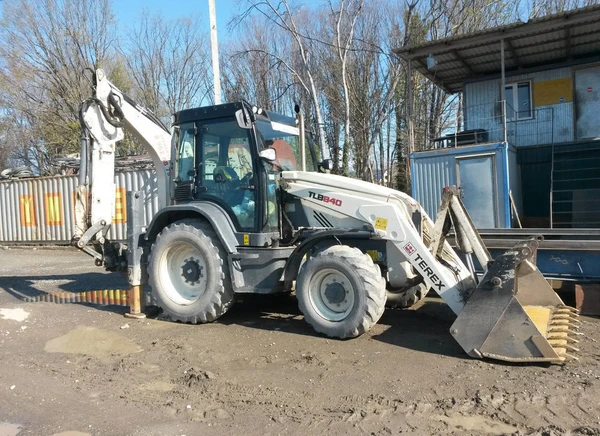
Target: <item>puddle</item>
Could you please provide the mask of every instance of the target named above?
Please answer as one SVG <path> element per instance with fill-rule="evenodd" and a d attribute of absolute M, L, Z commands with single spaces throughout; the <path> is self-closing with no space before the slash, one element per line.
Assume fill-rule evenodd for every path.
<path fill-rule="evenodd" d="M 12 309 L 0 308 L 0 315 L 4 319 L 10 320 L 14 320 L 19 322 L 23 322 L 29 317 L 29 313 L 20 308 Z M 1 432 L 0 435 L 1 436 Z"/>
<path fill-rule="evenodd" d="M 432 418 L 443 422 L 455 429 L 465 431 L 471 431 L 480 432 L 489 435 L 501 435 L 514 433 L 519 430 L 517 427 L 479 415 L 464 416 L 460 415 L 454 415 L 448 416 L 436 415 Z"/>
<path fill-rule="evenodd" d="M 142 348 L 130 340 L 122 337 L 115 333 L 90 327 L 81 326 L 62 336 L 51 340 L 46 343 L 45 351 L 55 353 L 81 354 L 98 357 L 103 357 L 113 355 L 126 355 L 136 353 L 142 351 Z"/>
<path fill-rule="evenodd" d="M 0 436 L 17 436 L 20 431 L 21 427 L 20 425 L 6 422 L 0 422 Z"/>

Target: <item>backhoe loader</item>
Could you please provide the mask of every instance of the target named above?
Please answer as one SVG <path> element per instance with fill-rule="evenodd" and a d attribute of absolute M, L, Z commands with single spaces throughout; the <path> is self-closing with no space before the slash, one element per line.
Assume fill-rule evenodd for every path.
<path fill-rule="evenodd" d="M 335 338 L 353 338 L 369 330 L 383 314 L 388 296 L 406 306 L 414 303 L 432 288 L 458 316 L 449 331 L 469 356 L 517 362 L 563 362 L 574 357 L 578 322 L 576 309 L 565 306 L 534 265 L 538 240 L 532 237 L 492 260 L 454 188 L 445 188 L 435 224 L 415 200 L 400 191 L 328 173 L 329 161 L 318 162 L 313 147 L 307 160 L 302 116 L 298 108 L 296 119 L 257 108 L 244 101 L 175 112 L 170 131 L 153 115 L 126 96 L 109 81 L 101 69 L 94 75 L 94 96 L 81 106 L 82 160 L 77 202 L 78 231 L 73 243 L 96 258 L 97 263 L 111 269 L 128 268 L 131 286 L 147 283 L 153 301 L 173 320 L 190 323 L 212 322 L 227 312 L 239 293 L 295 292 L 304 318 L 318 333 Z M 114 146 L 122 137 L 124 128 L 132 132 L 147 149 L 156 167 L 160 209 L 147 226 L 132 225 L 127 247 L 105 239 L 114 209 Z M 445 240 L 452 227 L 463 258 Z M 485 269 L 482 278 L 475 275 L 472 254 Z"/>

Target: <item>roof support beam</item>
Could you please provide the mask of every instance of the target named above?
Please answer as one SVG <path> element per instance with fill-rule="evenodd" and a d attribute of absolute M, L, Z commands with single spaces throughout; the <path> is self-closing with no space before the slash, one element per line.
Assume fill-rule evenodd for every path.
<path fill-rule="evenodd" d="M 505 56 L 504 43 L 504 39 L 500 40 L 501 64 L 501 99 L 503 107 L 503 116 L 502 118 L 503 122 L 503 126 L 504 142 L 507 142 L 506 117 L 506 102 L 505 89 L 506 85 L 505 74 Z"/>
<path fill-rule="evenodd" d="M 457 50 L 452 50 L 451 54 L 458 60 L 469 73 L 470 75 L 475 76 L 476 74 L 471 67 L 462 56 L 461 57 Z"/>
<path fill-rule="evenodd" d="M 567 26 L 565 29 L 565 55 L 566 59 L 571 60 L 572 58 L 571 36 L 571 27 Z"/>
<path fill-rule="evenodd" d="M 414 135 L 413 112 L 413 102 L 414 98 L 413 93 L 413 74 L 412 61 L 408 59 L 408 69 L 407 73 L 408 85 L 407 100 L 408 98 L 407 107 L 407 116 L 408 132 L 409 136 L 408 141 L 408 157 L 414 150 Z M 410 167 L 408 167 L 409 177 L 410 181 Z"/>
<path fill-rule="evenodd" d="M 427 69 L 426 62 L 422 59 L 410 59 L 405 62 L 412 61 L 413 75 L 414 77 L 414 71 L 418 71 L 422 75 L 428 79 L 437 86 L 449 94 L 453 94 L 457 92 L 457 91 L 453 89 L 456 86 L 455 81 L 462 87 L 462 79 L 457 81 L 456 80 L 448 81 L 440 81 L 436 74 Z"/>
<path fill-rule="evenodd" d="M 510 51 L 516 67 L 520 69 L 522 66 L 518 55 L 514 47 L 509 39 L 505 39 L 504 41 L 506 44 L 506 46 Z"/>

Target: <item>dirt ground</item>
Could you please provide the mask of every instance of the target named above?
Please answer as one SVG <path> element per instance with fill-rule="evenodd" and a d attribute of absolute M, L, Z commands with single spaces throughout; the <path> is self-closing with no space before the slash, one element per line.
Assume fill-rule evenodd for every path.
<path fill-rule="evenodd" d="M 127 288 L 127 283 L 120 275 L 104 273 L 88 256 L 71 249 L 9 249 L 0 249 L 0 435 L 246 435 L 358 435 L 437 434 L 600 435 L 600 319 L 583 317 L 580 360 L 566 365 L 516 365 L 469 359 L 447 331 L 455 317 L 439 299 L 429 298 L 413 310 L 388 310 L 375 328 L 358 339 L 342 341 L 317 336 L 303 320 L 293 296 L 245 297 L 215 324 L 192 326 L 155 319 L 134 320 L 124 318 L 125 307 L 82 304 L 24 303 L 20 298 L 48 292 Z"/>

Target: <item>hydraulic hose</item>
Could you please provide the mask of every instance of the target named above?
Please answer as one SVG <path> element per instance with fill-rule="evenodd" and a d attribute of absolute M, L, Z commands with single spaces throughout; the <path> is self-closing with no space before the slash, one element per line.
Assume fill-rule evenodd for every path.
<path fill-rule="evenodd" d="M 88 183 L 87 177 L 88 177 L 89 144 L 89 132 L 85 124 L 84 119 L 84 113 L 89 106 L 90 101 L 86 100 L 80 105 L 79 114 L 79 119 L 81 130 L 81 149 L 80 158 L 79 181 L 79 185 L 87 185 Z"/>

